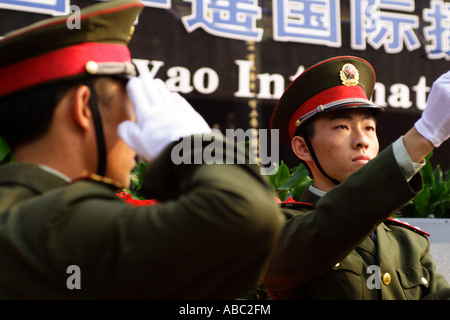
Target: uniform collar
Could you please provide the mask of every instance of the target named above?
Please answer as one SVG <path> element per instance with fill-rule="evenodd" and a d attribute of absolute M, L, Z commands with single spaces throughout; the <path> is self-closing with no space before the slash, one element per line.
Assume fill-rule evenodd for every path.
<path fill-rule="evenodd" d="M 34 191 L 35 193 L 40 194 L 65 184 L 67 181 L 61 177 L 61 176 L 47 170 L 43 170 L 43 168 L 38 165 L 29 163 L 15 162 L 17 163 L 6 164 L 0 166 L 0 185 L 3 184 L 17 185 L 25 187 Z"/>
<path fill-rule="evenodd" d="M 326 192 L 321 190 L 317 188 L 312 185 L 310 185 L 309 188 L 310 191 L 316 195 L 320 197 L 323 197 L 326 193 Z"/>
<path fill-rule="evenodd" d="M 43 170 L 59 177 L 65 181 L 65 182 L 70 183 L 71 181 L 71 179 L 67 176 L 59 171 L 47 166 L 43 165 L 39 165 L 39 167 Z"/>
<path fill-rule="evenodd" d="M 316 203 L 320 200 L 321 196 L 322 195 L 319 195 L 315 192 L 312 190 L 316 189 L 315 190 L 323 192 L 323 191 L 313 187 L 315 189 L 311 189 L 311 185 L 308 189 L 305 189 L 301 197 L 300 201 L 303 202 L 310 203 L 314 209 Z"/>

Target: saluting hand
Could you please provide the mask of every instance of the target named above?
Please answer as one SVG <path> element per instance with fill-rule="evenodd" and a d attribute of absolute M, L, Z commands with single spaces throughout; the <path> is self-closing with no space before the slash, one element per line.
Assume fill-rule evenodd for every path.
<path fill-rule="evenodd" d="M 421 135 L 432 143 L 435 147 L 439 147 L 442 143 L 450 137 L 450 70 L 448 72 L 442 75 L 433 83 L 432 88 L 427 101 L 427 106 L 419 120 L 415 124 L 415 128 Z"/>
<path fill-rule="evenodd" d="M 170 143 L 184 137 L 194 134 L 210 133 L 211 129 L 206 122 L 185 99 L 177 93 L 169 91 L 163 81 L 159 79 L 153 79 L 150 75 L 144 74 L 137 77 L 130 79 L 127 85 L 127 91 L 136 115 L 136 122 L 129 121 L 125 121 L 120 124 L 118 128 L 118 135 L 141 157 L 147 162 L 158 156 L 161 151 Z"/>

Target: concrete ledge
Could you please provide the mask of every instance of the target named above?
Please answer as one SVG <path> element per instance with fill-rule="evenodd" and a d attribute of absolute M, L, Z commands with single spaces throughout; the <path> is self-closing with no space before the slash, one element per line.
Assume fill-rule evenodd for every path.
<path fill-rule="evenodd" d="M 410 224 L 417 227 L 430 234 L 430 252 L 436 265 L 437 272 L 443 275 L 450 284 L 450 219 L 412 218 L 400 218 L 399 220 Z"/>

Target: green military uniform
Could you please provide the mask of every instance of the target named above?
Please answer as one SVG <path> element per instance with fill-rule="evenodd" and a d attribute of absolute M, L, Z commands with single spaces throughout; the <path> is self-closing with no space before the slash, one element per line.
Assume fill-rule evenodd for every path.
<path fill-rule="evenodd" d="M 435 266 L 429 252 L 430 243 L 425 235 L 388 219 L 402 206 L 414 197 L 422 189 L 422 181 L 419 173 L 406 178 L 405 169 L 399 163 L 392 145 L 343 181 L 337 181 L 328 175 L 315 155 L 307 129 L 301 133 L 317 169 L 336 186 L 320 197 L 306 189 L 301 201 L 308 204 L 285 204 L 292 207 L 284 209 L 290 217 L 285 226 L 275 255 L 264 278 L 265 287 L 272 299 L 446 299 L 450 298 L 450 288 L 444 277 L 436 273 Z M 360 58 L 344 56 L 332 58 L 319 63 L 307 70 L 292 83 L 280 99 L 272 117 L 271 128 L 280 130 L 280 139 L 283 144 L 290 145 L 291 140 L 310 119 L 321 113 L 354 108 L 366 108 L 376 113 L 381 110 L 369 100 L 375 83 L 375 74 L 369 63 Z"/>
<path fill-rule="evenodd" d="M 125 203 L 116 196 L 117 189 L 111 185 L 89 179 L 84 179 L 68 184 L 58 177 L 32 164 L 18 163 L 0 166 L 0 298 L 15 299 L 131 298 L 168 299 L 199 299 L 232 298 L 242 295 L 256 283 L 269 253 L 273 248 L 284 220 L 273 197 L 273 191 L 260 176 L 254 165 L 173 165 L 170 159 L 171 147 L 150 163 L 144 177 L 143 190 L 148 197 L 158 199 L 165 204 L 148 207 L 134 207 Z M 81 289 L 69 289 L 67 282 L 72 273 L 67 270 L 72 264 L 80 268 Z"/>
<path fill-rule="evenodd" d="M 444 277 L 436 273 L 435 266 L 429 252 L 430 243 L 425 235 L 389 220 L 377 225 L 390 216 L 421 189 L 421 178 L 417 175 L 407 184 L 394 158 L 391 148 L 387 148 L 372 161 L 321 198 L 307 190 L 302 197 L 302 201 L 312 204 L 299 209 L 285 208 L 286 212 L 292 216 L 287 222 L 276 254 L 264 281 L 271 298 L 276 299 L 415 299 L 439 297 L 450 297 L 450 288 Z M 374 242 L 368 235 L 376 229 L 376 239 Z M 356 198 L 360 205 L 355 205 Z"/>
<path fill-rule="evenodd" d="M 203 150 L 195 144 L 195 150 L 183 150 L 183 159 L 195 158 L 195 164 L 174 165 L 170 155 L 174 144 L 169 146 L 147 166 L 141 192 L 150 199 L 157 199 L 160 205 L 135 207 L 125 203 L 116 196 L 117 186 L 104 178 L 85 178 L 67 182 L 62 175 L 46 167 L 28 163 L 16 163 L 0 166 L 0 298 L 5 299 L 146 299 L 229 299 L 245 295 L 257 282 L 280 233 L 284 218 L 275 200 L 272 188 L 260 175 L 256 165 L 242 164 L 199 164 Z M 143 5 L 137 0 L 106 1 L 82 10 L 80 15 L 81 29 L 67 29 L 67 17 L 55 17 L 6 35 L 0 42 L 0 73 L 8 80 L 1 83 L 0 98 L 43 84 L 102 76 L 128 77 L 136 73 L 127 46 L 134 22 Z M 94 97 L 95 90 L 91 89 L 90 102 L 97 136 L 98 158 L 105 160 L 105 150 L 101 150 L 103 132 Z M 230 146 L 223 145 L 228 162 Z M 99 161 L 98 168 L 105 169 L 105 161 Z M 202 141 L 211 141 L 211 137 L 196 137 Z M 222 137 L 215 137 L 215 148 Z M 221 150 L 216 150 L 215 159 L 219 158 Z"/>

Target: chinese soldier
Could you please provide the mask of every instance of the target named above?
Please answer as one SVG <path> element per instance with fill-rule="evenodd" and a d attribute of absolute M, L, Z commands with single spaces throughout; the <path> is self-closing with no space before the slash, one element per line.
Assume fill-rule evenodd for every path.
<path fill-rule="evenodd" d="M 357 57 L 344 56 L 329 59 L 312 66 L 291 83 L 280 99 L 274 111 L 271 122 L 271 129 L 279 129 L 281 143 L 290 146 L 295 155 L 306 164 L 312 175 L 314 184 L 302 194 L 301 202 L 292 204 L 284 209 L 289 218 L 285 226 L 275 254 L 263 283 L 273 299 L 450 299 L 449 285 L 442 275 L 436 273 L 435 266 L 429 251 L 430 243 L 426 233 L 390 218 L 395 211 L 411 199 L 420 191 L 422 186 L 419 171 L 426 155 L 450 136 L 450 71 L 441 76 L 434 84 L 428 100 L 428 105 L 421 118 L 408 132 L 379 154 L 375 117 L 383 110 L 370 101 L 375 82 L 375 74 L 371 64 Z"/>
<path fill-rule="evenodd" d="M 284 220 L 271 188 L 252 164 L 173 164 L 171 150 L 180 138 L 222 141 L 225 151 L 227 143 L 221 136 L 213 135 L 203 118 L 179 95 L 168 91 L 162 81 L 136 75 L 127 45 L 134 22 L 143 7 L 139 0 L 119 0 L 100 3 L 80 11 L 80 29 L 66 28 L 66 17 L 51 18 L 5 35 L 0 44 L 0 134 L 14 151 L 15 163 L 0 166 L 0 299 L 228 299 L 242 296 L 256 284 L 278 239 Z M 149 162 L 142 189 L 148 198 L 158 200 L 159 205 L 134 207 L 123 202 L 115 193 L 128 185 L 136 154 Z M 203 148 L 185 149 L 183 156 L 197 159 Z"/>

